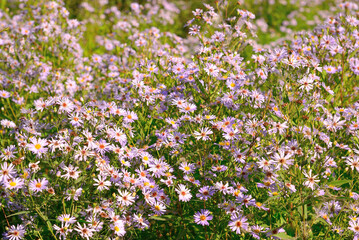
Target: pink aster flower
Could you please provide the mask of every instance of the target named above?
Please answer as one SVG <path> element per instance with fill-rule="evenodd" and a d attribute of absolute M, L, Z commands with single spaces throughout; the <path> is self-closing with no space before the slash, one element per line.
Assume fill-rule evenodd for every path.
<path fill-rule="evenodd" d="M 111 187 L 111 183 L 110 181 L 106 181 L 106 177 L 104 177 L 100 175 L 99 174 L 98 179 L 94 179 L 95 182 L 97 182 L 93 184 L 98 187 L 96 188 L 100 191 L 104 190 L 104 189 L 108 190 L 109 188 L 110 185 Z"/>
<path fill-rule="evenodd" d="M 247 223 L 247 219 L 246 217 L 241 215 L 242 214 L 236 214 L 231 217 L 231 220 L 228 225 L 232 231 L 236 232 L 237 234 L 241 234 L 241 231 L 247 231 L 248 229 L 249 224 Z"/>
<path fill-rule="evenodd" d="M 211 130 L 208 128 L 201 128 L 199 132 L 197 131 L 194 132 L 195 137 L 198 141 L 199 140 L 201 139 L 205 141 L 210 139 L 211 138 L 207 135 L 209 135 L 213 133 L 212 130 Z"/>
<path fill-rule="evenodd" d="M 95 230 L 86 226 L 87 225 L 81 226 L 80 223 L 77 223 L 77 228 L 75 228 L 75 231 L 79 232 L 79 234 L 80 234 L 82 238 L 86 238 L 88 240 L 92 237 Z"/>
<path fill-rule="evenodd" d="M 45 147 L 48 145 L 46 140 L 41 138 L 37 139 L 33 137 L 31 138 L 30 139 L 31 143 L 27 144 L 27 148 L 31 151 L 39 156 L 40 156 L 45 153 L 46 153 L 48 149 Z"/>
<path fill-rule="evenodd" d="M 45 178 L 41 179 L 35 179 L 31 181 L 30 181 L 29 185 L 29 189 L 34 192 L 41 192 L 46 189 L 48 184 L 48 180 Z"/>
<path fill-rule="evenodd" d="M 10 190 L 12 191 L 16 191 L 21 188 L 22 188 L 24 184 L 24 180 L 20 178 L 13 178 L 6 181 L 5 182 L 5 188 Z"/>

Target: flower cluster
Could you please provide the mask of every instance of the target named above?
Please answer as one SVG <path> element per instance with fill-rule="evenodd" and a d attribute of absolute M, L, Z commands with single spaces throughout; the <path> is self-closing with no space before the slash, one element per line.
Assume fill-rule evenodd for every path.
<path fill-rule="evenodd" d="M 63 1 L 28 0 L 10 2 L 11 11 L 0 11 L 0 26 L 8 29 L 0 32 L 0 125 L 0 180 L 1 208 L 0 229 L 5 239 L 117 239 L 124 237 L 143 239 L 185 237 L 193 239 L 258 239 L 323 238 L 359 239 L 359 190 L 357 175 L 359 171 L 359 52 L 358 5 L 353 2 L 335 3 L 329 17 L 311 31 L 302 31 L 287 40 L 277 41 L 269 46 L 261 46 L 257 40 L 254 14 L 238 5 L 230 17 L 227 1 L 219 1 L 216 9 L 208 4 L 192 11 L 194 17 L 187 22 L 188 36 L 183 39 L 170 30 L 182 8 L 165 0 L 150 1 L 143 5 L 131 3 L 128 11 L 122 11 L 105 0 L 81 3 L 84 20 L 71 19 Z"/>

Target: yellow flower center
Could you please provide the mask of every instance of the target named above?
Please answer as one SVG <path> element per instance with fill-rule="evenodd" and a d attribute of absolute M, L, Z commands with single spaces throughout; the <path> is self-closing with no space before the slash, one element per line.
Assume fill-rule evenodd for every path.
<path fill-rule="evenodd" d="M 39 144 L 37 144 L 34 146 L 36 150 L 39 150 L 41 147 L 41 145 Z"/>
<path fill-rule="evenodd" d="M 16 182 L 11 181 L 9 184 L 11 187 L 15 187 L 17 185 Z"/>

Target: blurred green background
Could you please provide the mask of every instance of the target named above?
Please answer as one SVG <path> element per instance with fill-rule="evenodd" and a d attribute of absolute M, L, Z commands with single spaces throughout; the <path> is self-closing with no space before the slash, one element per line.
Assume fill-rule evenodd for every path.
<path fill-rule="evenodd" d="M 333 7 L 338 6 L 338 1 L 334 0 L 239 0 L 241 1 L 233 0 L 226 1 L 210 0 L 205 0 L 201 1 L 195 0 L 187 0 L 183 1 L 175 0 L 168 0 L 168 2 L 175 3 L 181 11 L 176 18 L 175 23 L 169 30 L 184 38 L 187 34 L 187 29 L 183 27 L 187 21 L 193 17 L 192 11 L 198 8 L 204 8 L 203 3 L 207 3 L 216 8 L 217 4 L 226 4 L 229 10 L 237 8 L 246 9 L 256 15 L 255 23 L 258 27 L 258 43 L 265 44 L 287 35 L 288 33 L 303 30 L 309 30 L 322 21 L 328 14 L 330 10 L 333 11 Z M 65 0 L 65 4 L 70 13 L 71 18 L 83 19 L 81 8 L 81 4 L 85 0 Z M 147 0 L 139 0 L 135 1 L 127 0 L 108 0 L 107 6 L 115 6 L 121 11 L 129 11 L 131 3 L 136 2 L 142 5 L 150 1 Z M 96 0 L 86 1 L 92 6 L 96 5 Z M 237 13 L 232 11 L 232 15 Z M 231 15 L 227 13 L 229 18 Z"/>

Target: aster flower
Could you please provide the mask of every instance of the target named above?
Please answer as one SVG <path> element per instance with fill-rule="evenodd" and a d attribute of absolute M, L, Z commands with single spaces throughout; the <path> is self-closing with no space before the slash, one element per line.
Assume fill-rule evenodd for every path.
<path fill-rule="evenodd" d="M 185 103 L 180 106 L 180 111 L 186 113 L 194 112 L 197 108 L 196 105 L 189 103 Z"/>
<path fill-rule="evenodd" d="M 205 201 L 211 198 L 215 192 L 216 191 L 212 189 L 214 188 L 207 186 L 205 186 L 203 187 L 198 190 L 200 192 L 196 194 L 196 198 L 197 197 L 202 200 L 206 200 Z"/>
<path fill-rule="evenodd" d="M 5 180 L 5 185 L 6 189 L 8 189 L 12 191 L 16 191 L 21 188 L 22 188 L 24 184 L 24 180 L 20 178 L 11 178 L 6 181 Z"/>
<path fill-rule="evenodd" d="M 347 164 L 347 166 L 348 164 L 353 171 L 354 169 L 359 172 L 359 158 L 358 156 L 354 156 L 352 157 L 348 157 L 346 161 L 345 161 Z"/>
<path fill-rule="evenodd" d="M 63 177 L 68 180 L 71 178 L 76 179 L 78 178 L 80 173 L 82 172 L 80 171 L 78 171 L 78 167 L 75 167 L 71 165 L 67 166 L 69 167 L 65 166 L 62 169 L 67 172 L 60 177 Z"/>
<path fill-rule="evenodd" d="M 5 234 L 5 238 L 11 240 L 19 240 L 24 238 L 26 231 L 24 226 L 22 225 L 16 225 L 18 226 L 12 225 L 9 229 Z"/>
<path fill-rule="evenodd" d="M 349 221 L 349 225 L 348 229 L 352 231 L 354 234 L 354 239 L 358 239 L 359 237 L 359 219 L 355 220 L 351 220 Z"/>
<path fill-rule="evenodd" d="M 195 169 L 195 165 L 190 163 L 185 162 L 181 163 L 181 164 L 179 168 L 181 170 L 186 174 L 188 174 L 193 173 Z"/>
<path fill-rule="evenodd" d="M 253 226 L 251 226 L 251 234 L 254 238 L 259 239 L 260 239 L 260 238 L 259 234 L 262 232 L 266 231 L 266 229 L 264 227 L 257 225 Z"/>
<path fill-rule="evenodd" d="M 240 214 L 235 214 L 231 216 L 231 220 L 228 225 L 232 231 L 236 232 L 237 234 L 241 234 L 241 231 L 247 231 L 249 226 L 249 225 L 247 222 L 247 218 L 244 216 Z"/>
<path fill-rule="evenodd" d="M 14 168 L 15 167 L 12 163 L 8 164 L 9 163 L 5 162 L 1 164 L 0 175 L 0 182 L 4 181 L 11 178 L 15 177 L 16 171 Z"/>
<path fill-rule="evenodd" d="M 70 214 L 64 214 L 60 215 L 57 219 L 62 222 L 70 224 L 72 224 L 76 222 L 76 218 L 71 216 Z"/>
<path fill-rule="evenodd" d="M 285 154 L 285 151 L 279 150 L 277 154 L 276 152 L 273 157 L 274 162 L 277 163 L 276 169 L 288 169 L 290 165 L 293 165 L 294 160 L 290 158 L 293 156 L 290 154 Z"/>
<path fill-rule="evenodd" d="M 200 129 L 200 132 L 196 131 L 194 133 L 195 137 L 197 140 L 201 140 L 201 139 L 205 141 L 210 139 L 211 138 L 207 135 L 209 135 L 213 133 L 209 128 L 204 128 Z"/>
<path fill-rule="evenodd" d="M 60 235 L 60 238 L 66 239 L 68 234 L 72 232 L 74 230 L 70 228 L 69 227 L 69 223 L 67 222 L 61 222 L 61 227 L 56 225 L 55 223 L 53 226 L 53 227 L 56 231 L 57 232 L 55 233 Z"/>
<path fill-rule="evenodd" d="M 16 124 L 12 121 L 5 119 L 4 119 L 0 121 L 1 125 L 7 128 L 15 128 L 16 126 Z"/>
<path fill-rule="evenodd" d="M 135 214 L 134 216 L 134 220 L 137 224 L 140 229 L 144 229 L 149 227 L 149 221 L 147 219 L 143 218 L 142 214 Z"/>
<path fill-rule="evenodd" d="M 39 156 L 40 156 L 45 153 L 46 153 L 48 149 L 45 147 L 48 145 L 46 140 L 41 138 L 37 139 L 33 137 L 31 138 L 30 139 L 31 143 L 27 144 L 27 148 L 31 151 Z"/>
<path fill-rule="evenodd" d="M 59 108 L 59 112 L 62 113 L 60 112 L 65 112 L 69 113 L 73 111 L 75 107 L 75 106 L 68 98 L 64 98 L 60 100 L 56 103 L 58 103 L 60 107 Z"/>
<path fill-rule="evenodd" d="M 209 225 L 208 221 L 212 220 L 213 218 L 213 217 L 208 210 L 204 209 L 200 209 L 202 210 L 198 212 L 194 215 L 194 219 L 195 223 L 203 226 L 205 225 Z"/>
<path fill-rule="evenodd" d="M 321 180 L 316 179 L 317 177 L 317 175 L 312 176 L 312 170 L 311 168 L 307 174 L 307 172 L 303 172 L 304 176 L 308 179 L 302 184 L 312 189 L 313 190 L 314 190 L 314 186 L 317 185 L 315 184 Z"/>
<path fill-rule="evenodd" d="M 166 206 L 162 203 L 158 201 L 154 201 L 152 207 L 155 214 L 161 216 L 159 215 L 163 215 L 166 211 Z"/>
<path fill-rule="evenodd" d="M 131 193 L 126 190 L 123 191 L 119 190 L 118 189 L 119 193 L 119 196 L 117 196 L 117 199 L 121 205 L 128 206 L 132 205 L 135 199 L 135 198 Z"/>
<path fill-rule="evenodd" d="M 301 86 L 300 85 L 299 89 L 303 89 L 308 92 L 309 91 L 313 88 L 314 79 L 310 77 L 305 77 L 300 80 L 299 81 L 299 82 Z"/>
<path fill-rule="evenodd" d="M 109 188 L 110 185 L 111 187 L 111 183 L 110 181 L 106 181 L 106 177 L 104 177 L 100 175 L 99 175 L 97 179 L 95 177 L 94 182 L 95 180 L 94 186 L 97 186 L 97 189 L 100 191 L 102 191 L 106 189 L 107 191 Z"/>
<path fill-rule="evenodd" d="M 77 226 L 74 230 L 78 232 L 80 234 L 82 238 L 86 238 L 88 240 L 93 236 L 95 230 L 86 226 L 86 223 L 83 227 L 79 222 L 77 222 Z"/>
<path fill-rule="evenodd" d="M 184 185 L 183 184 L 179 184 L 175 190 L 176 190 L 176 191 L 179 195 L 179 200 L 182 201 L 186 202 L 191 201 L 189 200 L 193 197 L 192 196 L 189 189 Z"/>
<path fill-rule="evenodd" d="M 125 235 L 126 233 L 124 225 L 124 221 L 120 220 L 118 221 L 116 221 L 112 226 L 112 230 L 113 228 L 114 232 L 116 235 L 121 237 Z"/>
<path fill-rule="evenodd" d="M 30 181 L 29 185 L 29 189 L 32 191 L 38 193 L 36 192 L 41 192 L 46 189 L 49 182 L 46 178 L 41 178 L 43 179 L 35 179 Z"/>
<path fill-rule="evenodd" d="M 136 113 L 132 111 L 128 111 L 122 115 L 124 116 L 123 121 L 126 123 L 131 123 L 135 121 L 136 120 L 138 120 L 138 117 Z"/>

